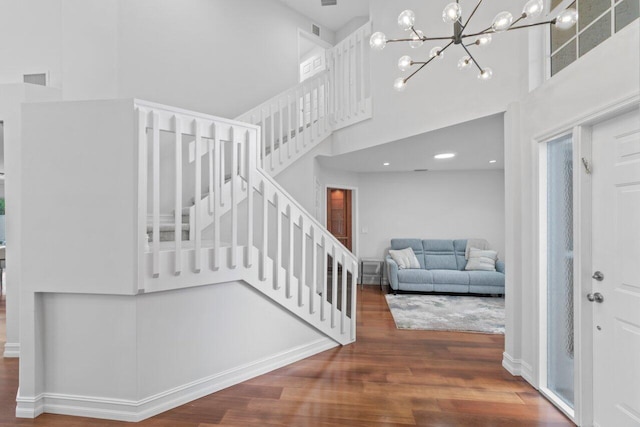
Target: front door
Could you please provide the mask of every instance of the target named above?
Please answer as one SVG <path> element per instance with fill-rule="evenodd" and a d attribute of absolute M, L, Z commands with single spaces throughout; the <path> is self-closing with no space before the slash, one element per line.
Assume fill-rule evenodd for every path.
<path fill-rule="evenodd" d="M 330 188 L 327 191 L 327 229 L 348 249 L 352 252 L 352 191 L 344 189 Z"/>
<path fill-rule="evenodd" d="M 593 127 L 593 225 L 592 258 L 594 274 L 591 294 L 584 296 L 593 302 L 593 355 L 594 425 L 604 427 L 640 427 L 640 112 L 636 110 L 609 120 Z"/>

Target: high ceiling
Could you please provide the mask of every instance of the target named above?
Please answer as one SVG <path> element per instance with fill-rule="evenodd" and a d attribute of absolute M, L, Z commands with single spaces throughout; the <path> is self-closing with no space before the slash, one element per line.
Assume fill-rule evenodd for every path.
<path fill-rule="evenodd" d="M 331 6 L 321 6 L 321 0 L 279 0 L 289 7 L 310 18 L 319 24 L 333 31 L 340 29 L 352 19 L 356 17 L 369 15 L 369 0 L 337 0 L 337 5 Z"/>
<path fill-rule="evenodd" d="M 319 156 L 318 159 L 322 166 L 332 169 L 364 173 L 369 172 L 386 172 L 413 171 L 418 169 L 439 170 L 499 170 L 504 168 L 503 125 L 503 114 L 497 114 L 424 134 L 333 157 Z M 369 15 L 369 0 L 337 0 L 336 6 L 321 6 L 321 0 L 279 0 L 284 4 L 329 29 L 336 31 L 356 17 Z M 448 160 L 434 160 L 433 155 L 444 152 L 453 152 L 457 154 L 455 158 Z M 505 7 L 500 5 L 490 3 L 485 12 L 492 16 L 496 7 Z M 495 163 L 488 162 L 496 159 Z"/>
<path fill-rule="evenodd" d="M 468 122 L 366 149 L 331 157 L 319 156 L 318 160 L 323 167 L 340 170 L 364 173 L 369 172 L 388 172 L 413 171 L 417 169 L 440 170 L 498 170 L 504 168 L 504 128 L 503 114 L 496 114 Z M 456 158 L 445 160 L 435 160 L 434 155 L 446 152 L 456 153 Z M 496 159 L 495 163 L 488 162 Z M 388 162 L 388 166 L 383 165 Z"/>

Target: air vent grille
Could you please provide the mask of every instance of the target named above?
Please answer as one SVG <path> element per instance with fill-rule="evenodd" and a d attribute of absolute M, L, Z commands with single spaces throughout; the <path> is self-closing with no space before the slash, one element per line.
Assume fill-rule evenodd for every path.
<path fill-rule="evenodd" d="M 23 75 L 23 82 L 26 83 L 39 85 L 46 86 L 46 76 L 45 72 L 40 74 L 27 74 Z"/>
<path fill-rule="evenodd" d="M 312 24 L 312 33 L 315 35 L 319 37 L 320 35 L 320 27 L 314 24 Z"/>
<path fill-rule="evenodd" d="M 429 171 L 429 169 L 414 169 L 414 172 L 425 172 Z"/>
<path fill-rule="evenodd" d="M 337 0 L 321 0 L 321 5 L 324 6 L 333 6 L 337 5 Z"/>

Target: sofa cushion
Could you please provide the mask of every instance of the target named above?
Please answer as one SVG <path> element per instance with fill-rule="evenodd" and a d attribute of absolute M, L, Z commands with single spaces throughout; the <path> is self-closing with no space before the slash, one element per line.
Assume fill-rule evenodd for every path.
<path fill-rule="evenodd" d="M 448 284 L 465 285 L 469 285 L 470 281 L 470 274 L 469 272 L 453 270 L 443 270 L 430 270 L 433 275 L 433 283 L 438 284 Z"/>
<path fill-rule="evenodd" d="M 483 250 L 475 248 L 470 248 L 469 257 L 465 270 L 472 271 L 480 270 L 481 271 L 496 271 L 497 252 L 492 250 Z"/>
<path fill-rule="evenodd" d="M 475 271 L 467 273 L 469 274 L 470 285 L 483 286 L 497 286 L 504 287 L 505 279 L 505 275 L 499 272 L 491 271 Z"/>
<path fill-rule="evenodd" d="M 391 249 L 395 250 L 399 250 L 404 249 L 409 247 L 413 250 L 420 265 L 420 268 L 424 269 L 425 267 L 424 251 L 421 239 L 396 238 L 391 240 Z"/>
<path fill-rule="evenodd" d="M 400 250 L 389 250 L 389 254 L 392 258 L 397 264 L 399 269 L 419 269 L 420 265 L 413 251 L 410 247 Z"/>
<path fill-rule="evenodd" d="M 464 270 L 467 262 L 465 254 L 467 245 L 467 239 L 459 239 L 454 241 L 454 249 L 456 257 L 457 268 L 460 272 Z"/>
<path fill-rule="evenodd" d="M 414 283 L 433 284 L 433 276 L 432 272 L 427 270 L 421 269 L 404 269 L 398 271 L 398 281 L 404 283 Z"/>
<path fill-rule="evenodd" d="M 457 270 L 457 264 L 453 240 L 438 240 L 431 239 L 427 240 L 423 240 L 422 243 L 424 250 L 425 268 L 429 270 Z"/>

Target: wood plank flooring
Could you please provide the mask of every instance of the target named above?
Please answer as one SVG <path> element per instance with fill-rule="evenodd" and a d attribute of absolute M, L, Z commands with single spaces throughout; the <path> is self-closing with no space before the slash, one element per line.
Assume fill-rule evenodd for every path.
<path fill-rule="evenodd" d="M 404 331 L 396 329 L 382 292 L 376 286 L 368 286 L 358 294 L 358 341 L 352 345 L 331 350 L 166 412 L 135 425 L 154 427 L 273 426 L 435 426 L 439 427 L 480 426 L 568 426 L 574 425 L 523 380 L 510 375 L 501 366 L 504 336 L 464 333 L 417 331 Z M 133 424 L 93 419 L 44 414 L 34 420 L 15 419 L 15 396 L 18 384 L 18 363 L 16 359 L 0 359 L 0 427 L 17 426 L 77 427 L 94 426 L 124 426 Z M 0 340 L 4 340 L 4 297 L 0 306 Z"/>

